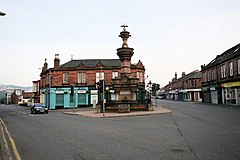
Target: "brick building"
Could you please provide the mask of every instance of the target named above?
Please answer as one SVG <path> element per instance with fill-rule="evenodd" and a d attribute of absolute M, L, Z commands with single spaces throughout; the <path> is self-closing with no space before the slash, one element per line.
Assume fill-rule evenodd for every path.
<path fill-rule="evenodd" d="M 124 66 L 123 65 L 120 59 L 88 59 L 72 60 L 61 65 L 60 64 L 60 59 L 58 54 L 55 55 L 53 68 L 48 68 L 48 64 L 46 59 L 41 73 L 40 88 L 40 102 L 46 104 L 50 109 L 78 107 L 83 106 L 92 105 L 94 100 L 97 102 L 101 99 L 100 98 L 98 91 L 96 88 L 96 84 L 99 80 L 104 79 L 106 88 L 106 98 L 108 102 L 116 100 L 117 97 L 114 90 L 112 88 L 112 79 L 114 79 L 121 76 L 121 71 Z M 130 63 L 130 73 L 128 77 L 137 78 L 139 84 L 144 84 L 144 80 L 145 68 L 140 60 L 135 64 Z M 137 99 L 142 98 L 145 91 L 138 90 Z M 74 86 L 74 96 L 70 96 L 71 90 L 71 86 Z"/>
<path fill-rule="evenodd" d="M 240 105 L 240 44 L 237 44 L 237 45 L 227 50 L 220 55 L 217 55 L 215 59 L 213 59 L 207 66 L 203 65 L 201 71 L 203 75 L 202 80 L 202 86 L 203 102 L 206 103 L 221 104 L 225 104 Z"/>
<path fill-rule="evenodd" d="M 164 87 L 165 95 L 165 96 L 167 99 L 183 101 L 201 101 L 201 83 L 202 75 L 200 71 L 196 70 L 186 75 L 185 72 L 182 72 L 182 77 L 178 78 L 177 77 L 177 73 L 175 73 L 175 76 L 169 84 Z"/>

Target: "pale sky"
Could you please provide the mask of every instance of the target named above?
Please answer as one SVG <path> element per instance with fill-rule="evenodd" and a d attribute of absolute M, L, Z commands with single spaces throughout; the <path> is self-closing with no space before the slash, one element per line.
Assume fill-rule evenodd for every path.
<path fill-rule="evenodd" d="M 0 10 L 8 15 L 0 17 L 0 84 L 14 84 L 18 85 L 31 86 L 33 80 L 38 80 L 45 58 L 48 58 L 49 67 L 53 67 L 54 55 L 59 53 L 61 64 L 68 62 L 73 54 L 73 59 L 113 59 L 117 58 L 116 49 L 121 47 L 123 41 L 118 36 L 122 29 L 120 26 L 125 23 L 129 26 L 127 29 L 132 35 L 129 39 L 128 43 L 130 47 L 134 48 L 134 54 L 132 58 L 132 63 L 136 63 L 141 60 L 146 69 L 146 73 L 149 77 L 147 81 L 158 83 L 163 87 L 174 77 L 176 71 L 179 78 L 182 72 L 189 73 L 194 70 L 200 70 L 200 65 L 208 63 L 218 55 L 222 53 L 226 50 L 240 43 L 240 0 L 33 0 L 29 1 L 11 0 L 0 0 Z"/>

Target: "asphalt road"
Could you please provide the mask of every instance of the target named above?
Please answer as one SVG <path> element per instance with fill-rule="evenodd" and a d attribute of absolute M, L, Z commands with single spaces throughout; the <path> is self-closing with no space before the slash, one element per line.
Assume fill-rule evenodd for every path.
<path fill-rule="evenodd" d="M 54 159 L 63 160 L 102 159 L 130 159 L 144 160 L 148 159 L 179 160 L 240 160 L 240 107 L 236 107 L 232 108 L 218 105 L 206 105 L 187 102 L 182 102 L 158 100 L 158 105 L 172 110 L 172 113 L 167 114 L 146 116 L 111 118 L 94 118 L 79 116 L 75 116 L 62 114 L 63 110 L 50 111 L 49 114 L 40 114 L 32 115 L 26 107 L 0 105 L 0 117 L 6 125 L 16 145 L 22 160 L 50 160 Z"/>

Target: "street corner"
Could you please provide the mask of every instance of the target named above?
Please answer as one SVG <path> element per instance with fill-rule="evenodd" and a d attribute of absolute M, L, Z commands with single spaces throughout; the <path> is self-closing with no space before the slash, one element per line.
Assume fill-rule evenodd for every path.
<path fill-rule="evenodd" d="M 149 111 L 132 111 L 128 113 L 108 112 L 110 111 L 106 112 L 103 116 L 103 113 L 100 113 L 96 111 L 91 110 L 93 111 L 71 112 L 63 112 L 63 114 L 72 115 L 81 116 L 97 118 L 107 118 L 122 117 L 139 116 L 146 116 L 151 115 L 162 114 L 171 113 L 172 111 L 168 109 L 161 107 L 153 107 L 153 110 Z"/>

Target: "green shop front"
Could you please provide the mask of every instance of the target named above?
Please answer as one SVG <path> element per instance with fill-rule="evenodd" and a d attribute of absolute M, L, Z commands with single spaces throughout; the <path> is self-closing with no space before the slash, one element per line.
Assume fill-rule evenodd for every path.
<path fill-rule="evenodd" d="M 50 109 L 58 109 L 71 108 L 75 107 L 76 108 L 84 106 L 87 106 L 91 104 L 91 99 L 90 101 L 91 96 L 91 92 L 88 87 L 74 87 L 74 93 L 71 94 L 71 87 L 61 87 L 57 88 L 46 88 L 41 90 L 41 96 L 42 102 L 40 103 L 44 103 Z"/>

